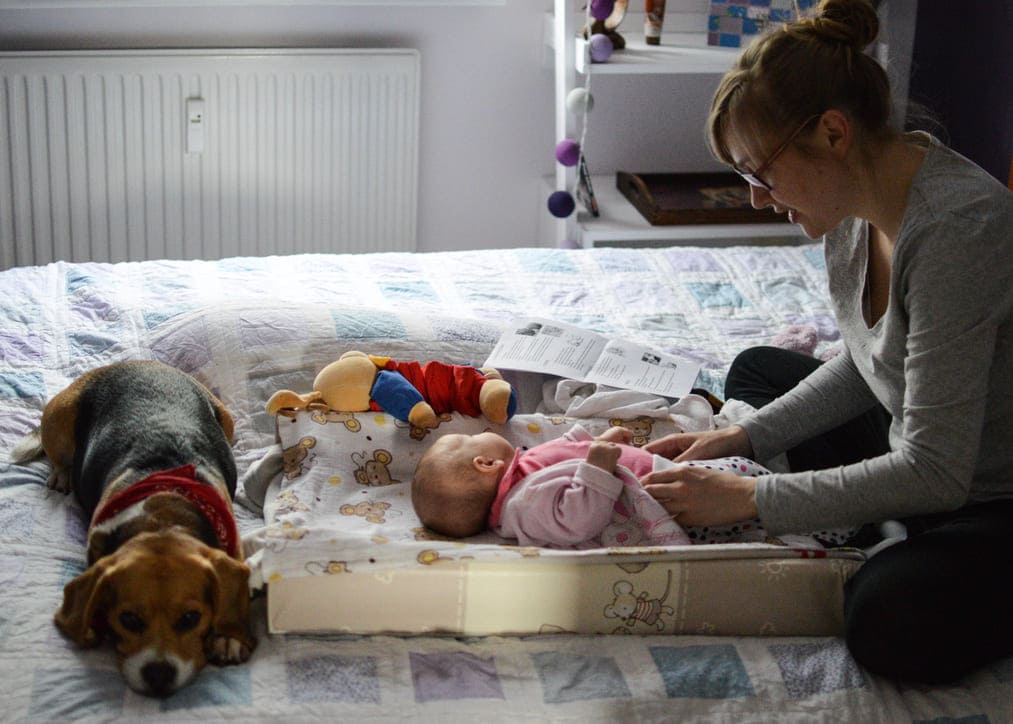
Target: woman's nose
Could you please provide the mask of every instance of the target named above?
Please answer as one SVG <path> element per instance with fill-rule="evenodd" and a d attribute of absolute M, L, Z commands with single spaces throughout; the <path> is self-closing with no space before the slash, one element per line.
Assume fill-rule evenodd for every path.
<path fill-rule="evenodd" d="M 750 202 L 754 209 L 762 209 L 773 204 L 773 201 L 769 191 L 759 186 L 750 184 Z"/>

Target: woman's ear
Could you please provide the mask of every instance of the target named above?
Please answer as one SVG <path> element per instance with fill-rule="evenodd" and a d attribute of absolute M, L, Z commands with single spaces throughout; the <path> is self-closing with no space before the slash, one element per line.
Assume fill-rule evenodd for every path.
<path fill-rule="evenodd" d="M 836 109 L 829 109 L 823 113 L 819 120 L 818 137 L 821 144 L 831 155 L 842 160 L 847 154 L 853 142 L 853 131 L 850 119 L 844 112 Z"/>

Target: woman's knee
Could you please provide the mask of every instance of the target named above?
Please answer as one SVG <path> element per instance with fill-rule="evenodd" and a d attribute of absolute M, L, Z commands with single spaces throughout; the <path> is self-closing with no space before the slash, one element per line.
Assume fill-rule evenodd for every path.
<path fill-rule="evenodd" d="M 747 349 L 739 353 L 731 363 L 725 384 L 725 397 L 747 401 L 755 407 L 760 407 L 778 397 L 794 387 L 805 377 L 820 364 L 819 360 L 793 351 L 771 346 L 760 346 Z"/>
<path fill-rule="evenodd" d="M 994 628 L 1009 603 L 1008 596 L 1004 598 L 964 545 L 931 534 L 920 536 L 882 552 L 868 561 L 845 586 L 845 641 L 856 662 L 872 672 L 893 678 L 935 684 L 951 682 L 995 657 L 1012 653 L 1008 625 L 1005 636 Z"/>

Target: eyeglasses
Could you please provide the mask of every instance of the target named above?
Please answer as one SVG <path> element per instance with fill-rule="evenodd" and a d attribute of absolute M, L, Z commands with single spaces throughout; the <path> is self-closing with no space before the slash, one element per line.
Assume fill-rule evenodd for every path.
<path fill-rule="evenodd" d="M 822 114 L 816 114 L 807 119 L 788 137 L 786 141 L 782 144 L 754 171 L 743 170 L 733 165 L 733 169 L 746 181 L 751 185 L 764 189 L 768 191 L 773 191 L 772 187 L 762 179 L 761 174 L 765 173 L 776 159 L 780 156 L 801 133 L 807 127 L 815 120 L 819 118 Z"/>

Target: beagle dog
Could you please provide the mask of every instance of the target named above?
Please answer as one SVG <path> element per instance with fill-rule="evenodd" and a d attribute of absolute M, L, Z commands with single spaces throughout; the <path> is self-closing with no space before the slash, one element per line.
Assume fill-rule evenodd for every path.
<path fill-rule="evenodd" d="M 21 464 L 45 455 L 53 465 L 48 486 L 65 493 L 73 490 L 89 519 L 86 571 L 66 585 L 62 607 L 55 615 L 56 626 L 75 643 L 89 648 L 111 638 L 119 655 L 120 667 L 129 687 L 142 694 L 165 697 L 186 684 L 209 662 L 218 665 L 245 663 L 256 646 L 249 615 L 248 575 L 231 503 L 236 483 L 236 468 L 230 445 L 234 420 L 219 400 L 193 377 L 156 361 L 136 361 L 111 364 L 85 373 L 46 404 L 39 428 L 19 443 L 10 457 Z"/>

